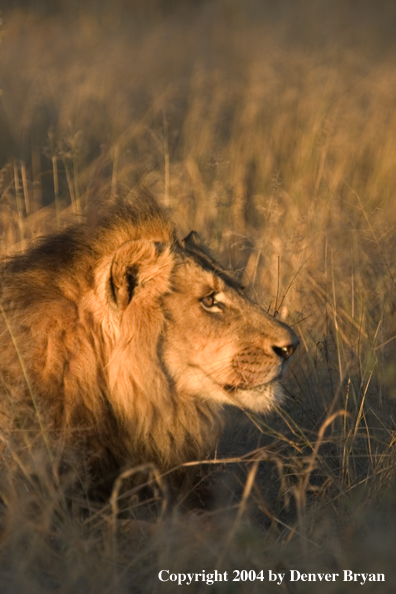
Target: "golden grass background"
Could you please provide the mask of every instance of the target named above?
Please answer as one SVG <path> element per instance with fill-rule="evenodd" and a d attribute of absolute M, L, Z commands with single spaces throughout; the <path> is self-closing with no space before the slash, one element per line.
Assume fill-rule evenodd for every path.
<path fill-rule="evenodd" d="M 117 519 L 109 506 L 94 506 L 81 515 L 79 501 L 70 504 L 46 477 L 41 460 L 32 449 L 29 467 L 15 458 L 6 434 L 1 436 L 5 452 L 1 479 L 0 592 L 117 593 L 173 592 L 176 586 L 157 582 L 158 569 L 180 571 L 232 569 L 324 571 L 386 572 L 386 584 L 365 584 L 365 592 L 394 592 L 396 580 L 393 549 L 396 545 L 394 473 L 395 449 L 396 319 L 395 312 L 396 62 L 393 35 L 396 16 L 392 3 L 304 1 L 279 3 L 229 0 L 206 2 L 113 2 L 17 4 L 2 13 L 0 56 L 0 248 L 2 256 L 24 248 L 34 237 L 81 217 L 101 183 L 145 184 L 170 211 L 182 234 L 196 228 L 223 260 L 241 275 L 252 296 L 272 313 L 285 316 L 301 337 L 301 345 L 286 382 L 289 398 L 281 414 L 262 419 L 231 413 L 230 427 L 216 454 L 233 462 L 213 465 L 218 502 L 215 511 L 201 515 L 152 517 L 149 523 L 132 496 L 125 512 Z M 211 586 L 218 593 L 282 591 L 267 583 L 228 583 Z M 320 586 L 327 592 L 353 591 L 352 584 L 332 583 Z M 283 591 L 314 592 L 317 585 L 301 583 Z M 26 476 L 24 487 L 16 486 L 15 467 Z M 188 587 L 194 592 L 206 592 L 208 586 L 199 583 Z"/>

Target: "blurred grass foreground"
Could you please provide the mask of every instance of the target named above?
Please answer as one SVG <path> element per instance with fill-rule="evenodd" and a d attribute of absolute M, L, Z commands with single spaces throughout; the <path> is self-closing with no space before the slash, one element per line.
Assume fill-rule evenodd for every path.
<path fill-rule="evenodd" d="M 158 571 L 278 570 L 386 573 L 386 583 L 365 583 L 364 592 L 395 592 L 396 494 L 394 483 L 396 354 L 395 262 L 396 114 L 396 9 L 393 2 L 288 0 L 125 1 L 104 2 L 14 2 L 3 8 L 0 35 L 0 248 L 2 257 L 24 248 L 35 237 L 83 216 L 99 182 L 145 184 L 171 213 L 182 234 L 197 228 L 225 263 L 240 273 L 253 298 L 273 314 L 281 312 L 301 337 L 301 346 L 287 379 L 289 398 L 281 414 L 261 419 L 235 412 L 216 455 L 229 461 L 212 465 L 218 503 L 206 513 L 146 518 L 133 496 L 119 519 L 112 517 L 110 505 L 87 504 L 89 510 L 80 515 L 78 502 L 65 502 L 60 492 L 42 476 L 32 450 L 31 468 L 23 467 L 27 484 L 12 496 L 1 485 L 13 482 L 13 464 L 2 461 L 0 487 L 0 592 L 5 593 L 151 593 L 176 591 L 175 583 L 158 581 Z M 315 582 L 279 586 L 265 582 L 230 582 L 211 585 L 214 592 L 318 592 Z M 361 587 L 358 583 L 321 583 L 324 592 L 348 592 Z M 209 585 L 194 581 L 188 591 L 207 592 Z"/>

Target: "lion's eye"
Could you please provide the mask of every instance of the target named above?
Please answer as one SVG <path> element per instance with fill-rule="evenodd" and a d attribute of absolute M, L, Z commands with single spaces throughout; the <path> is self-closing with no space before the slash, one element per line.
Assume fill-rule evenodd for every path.
<path fill-rule="evenodd" d="M 215 300 L 213 293 L 212 295 L 208 295 L 208 296 L 203 298 L 202 300 L 202 304 L 206 307 L 213 307 L 216 302 L 216 298 Z"/>
<path fill-rule="evenodd" d="M 214 292 L 210 294 L 201 299 L 201 304 L 204 309 L 213 313 L 220 313 L 224 310 L 225 306 L 223 299 L 223 295 L 221 292 L 219 293 Z"/>
<path fill-rule="evenodd" d="M 205 308 L 212 308 L 216 303 L 215 297 L 214 294 L 211 294 L 202 299 L 201 301 Z"/>

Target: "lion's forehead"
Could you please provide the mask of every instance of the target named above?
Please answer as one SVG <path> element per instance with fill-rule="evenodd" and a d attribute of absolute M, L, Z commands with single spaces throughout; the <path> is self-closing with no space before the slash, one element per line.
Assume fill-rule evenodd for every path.
<path fill-rule="evenodd" d="M 241 285 L 234 275 L 232 271 L 226 269 L 209 254 L 198 248 L 193 248 L 195 249 L 182 250 L 182 259 L 185 263 L 189 264 L 191 268 L 201 271 L 204 274 L 209 274 L 219 289 L 224 285 L 237 290 L 242 289 Z"/>

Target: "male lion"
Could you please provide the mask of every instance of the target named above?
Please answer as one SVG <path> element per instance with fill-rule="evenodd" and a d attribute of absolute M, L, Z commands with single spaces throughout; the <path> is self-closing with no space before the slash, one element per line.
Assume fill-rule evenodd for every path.
<path fill-rule="evenodd" d="M 153 198 L 144 190 L 132 196 L 116 199 L 100 210 L 93 228 L 78 224 L 40 241 L 24 254 L 11 257 L 1 266 L 0 319 L 0 387 L 4 425 L 10 426 L 10 410 L 18 430 L 30 430 L 32 418 L 37 421 L 51 448 L 72 447 L 87 461 L 95 459 L 119 469 L 124 466 L 151 462 L 163 471 L 184 462 L 206 457 L 216 442 L 222 423 L 222 410 L 226 404 L 259 412 L 269 411 L 282 400 L 282 391 L 278 383 L 299 341 L 292 329 L 269 315 L 245 296 L 238 282 L 212 258 L 197 241 L 194 233 L 179 242 L 172 225 Z"/>

